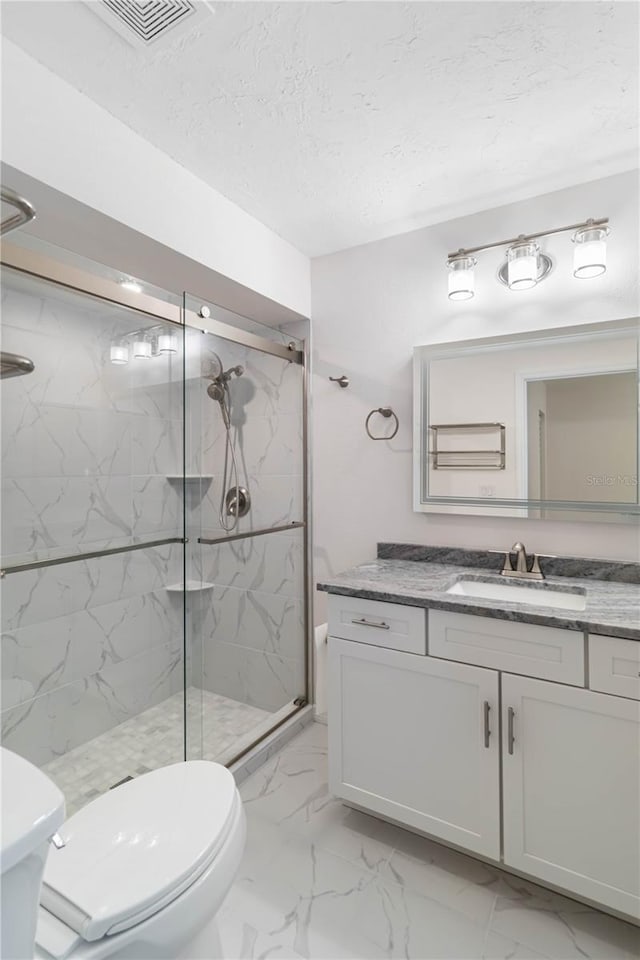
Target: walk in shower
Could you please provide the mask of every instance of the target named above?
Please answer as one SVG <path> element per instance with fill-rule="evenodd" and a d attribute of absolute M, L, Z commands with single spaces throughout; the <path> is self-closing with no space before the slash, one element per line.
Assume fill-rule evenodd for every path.
<path fill-rule="evenodd" d="M 2 743 L 44 768 L 65 793 L 69 812 L 126 778 L 181 759 L 203 757 L 229 764 L 307 703 L 309 685 L 305 342 L 302 329 L 267 327 L 190 296 L 129 291 L 93 271 L 81 270 L 31 250 L 4 246 L 2 280 Z M 29 369 L 12 365 L 11 355 L 25 360 Z"/>

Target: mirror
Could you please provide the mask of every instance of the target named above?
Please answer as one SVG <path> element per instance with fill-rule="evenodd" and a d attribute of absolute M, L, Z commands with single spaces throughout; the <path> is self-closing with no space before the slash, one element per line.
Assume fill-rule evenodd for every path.
<path fill-rule="evenodd" d="M 421 346 L 414 349 L 414 509 L 424 511 L 557 519 L 598 519 L 627 522 L 640 515 L 638 477 L 639 443 L 639 368 L 640 320 L 634 318 L 609 323 L 582 325 L 479 340 Z"/>

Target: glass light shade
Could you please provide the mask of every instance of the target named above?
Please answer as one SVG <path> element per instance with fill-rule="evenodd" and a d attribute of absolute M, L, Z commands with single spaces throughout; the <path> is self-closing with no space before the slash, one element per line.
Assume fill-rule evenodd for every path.
<path fill-rule="evenodd" d="M 452 300 L 467 300 L 473 298 L 475 291 L 475 287 L 474 268 L 477 262 L 474 257 L 466 257 L 462 256 L 448 260 L 447 264 L 448 268 L 448 298 Z"/>
<path fill-rule="evenodd" d="M 173 354 L 177 353 L 177 337 L 173 334 L 163 333 L 165 334 L 159 334 L 157 340 L 157 350 L 158 354 Z"/>
<path fill-rule="evenodd" d="M 151 341 L 145 338 L 141 338 L 134 341 L 133 346 L 133 355 L 135 359 L 150 359 L 152 356 L 152 345 Z"/>
<path fill-rule="evenodd" d="M 578 230 L 572 239 L 575 245 L 574 250 L 574 268 L 573 273 L 576 278 L 592 278 L 602 275 L 606 270 L 606 239 L 608 232 L 607 227 L 588 227 Z"/>
<path fill-rule="evenodd" d="M 115 343 L 110 346 L 110 359 L 112 363 L 118 365 L 127 364 L 129 360 L 129 348 L 127 342 Z"/>
<path fill-rule="evenodd" d="M 508 285 L 510 289 L 515 290 L 530 289 L 538 283 L 538 261 L 539 245 L 534 242 L 522 242 L 514 245 L 507 250 L 507 267 Z"/>

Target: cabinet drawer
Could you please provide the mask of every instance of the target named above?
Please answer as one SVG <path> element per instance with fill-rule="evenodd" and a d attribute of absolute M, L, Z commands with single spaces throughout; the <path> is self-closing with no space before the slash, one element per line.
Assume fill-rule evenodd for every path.
<path fill-rule="evenodd" d="M 584 636 L 581 632 L 438 610 L 429 610 L 429 655 L 465 662 L 523 675 L 562 682 L 584 687 Z"/>
<path fill-rule="evenodd" d="M 385 602 L 334 595 L 330 595 L 328 605 L 328 632 L 330 636 L 410 653 L 426 655 L 426 609 Z"/>
<path fill-rule="evenodd" d="M 591 689 L 616 695 L 640 700 L 640 642 L 626 639 L 594 635 L 589 635 L 589 685 Z"/>

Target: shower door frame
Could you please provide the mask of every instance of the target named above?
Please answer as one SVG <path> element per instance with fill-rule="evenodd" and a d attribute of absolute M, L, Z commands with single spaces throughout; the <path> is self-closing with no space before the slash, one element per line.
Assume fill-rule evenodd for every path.
<path fill-rule="evenodd" d="M 295 709 L 266 732 L 234 755 L 227 765 L 231 766 L 269 737 L 280 727 L 313 703 L 314 677 L 314 662 L 311 629 L 312 578 L 311 573 L 310 442 L 309 419 L 310 407 L 310 336 L 302 340 L 303 349 L 297 349 L 292 340 L 288 346 L 187 309 L 185 291 L 180 294 L 180 303 L 173 304 L 148 294 L 128 291 L 117 282 L 27 248 L 3 241 L 0 253 L 0 266 L 53 283 L 99 300 L 114 304 L 175 325 L 183 329 L 192 328 L 298 364 L 302 367 L 303 463 L 303 501 L 302 520 L 294 525 L 304 528 L 303 547 L 304 656 L 306 691 L 301 703 L 294 701 Z M 16 571 L 85 559 L 85 555 L 75 554 L 68 557 L 37 561 L 17 566 Z M 143 548 L 135 544 L 130 546 L 94 552 L 94 557 Z M 184 711 L 184 760 L 187 747 L 186 672 L 183 687 L 185 696 Z M 185 549 L 183 563 L 186 563 L 186 547 L 188 540 L 185 536 L 172 542 L 183 542 Z M 184 658 L 186 671 L 186 648 L 187 636 L 185 623 L 184 638 Z M 185 465 L 183 460 L 183 499 L 185 495 Z M 238 538 L 232 535 L 217 541 L 221 543 Z M 277 532 L 278 528 L 266 528 L 263 533 Z M 205 299 L 203 303 L 208 305 L 212 302 Z"/>
<path fill-rule="evenodd" d="M 271 726 L 267 732 L 244 746 L 228 761 L 227 766 L 232 766 L 300 712 L 313 704 L 314 678 L 314 666 L 311 608 L 311 601 L 313 585 L 311 566 L 310 444 L 309 422 L 311 378 L 309 368 L 311 355 L 310 336 L 302 340 L 303 350 L 296 349 L 293 339 L 287 344 L 281 344 L 186 308 L 187 295 L 191 300 L 202 299 L 203 307 L 208 307 L 211 301 L 193 294 L 184 292 L 182 312 L 185 328 L 191 328 L 282 359 L 302 366 L 302 417 L 303 421 L 302 444 L 303 475 L 302 520 L 281 526 L 268 527 L 212 538 L 199 537 L 198 542 L 205 545 L 217 545 L 298 528 L 304 529 L 303 544 L 304 659 L 305 687 L 304 696 L 293 702 L 296 708 Z"/>

